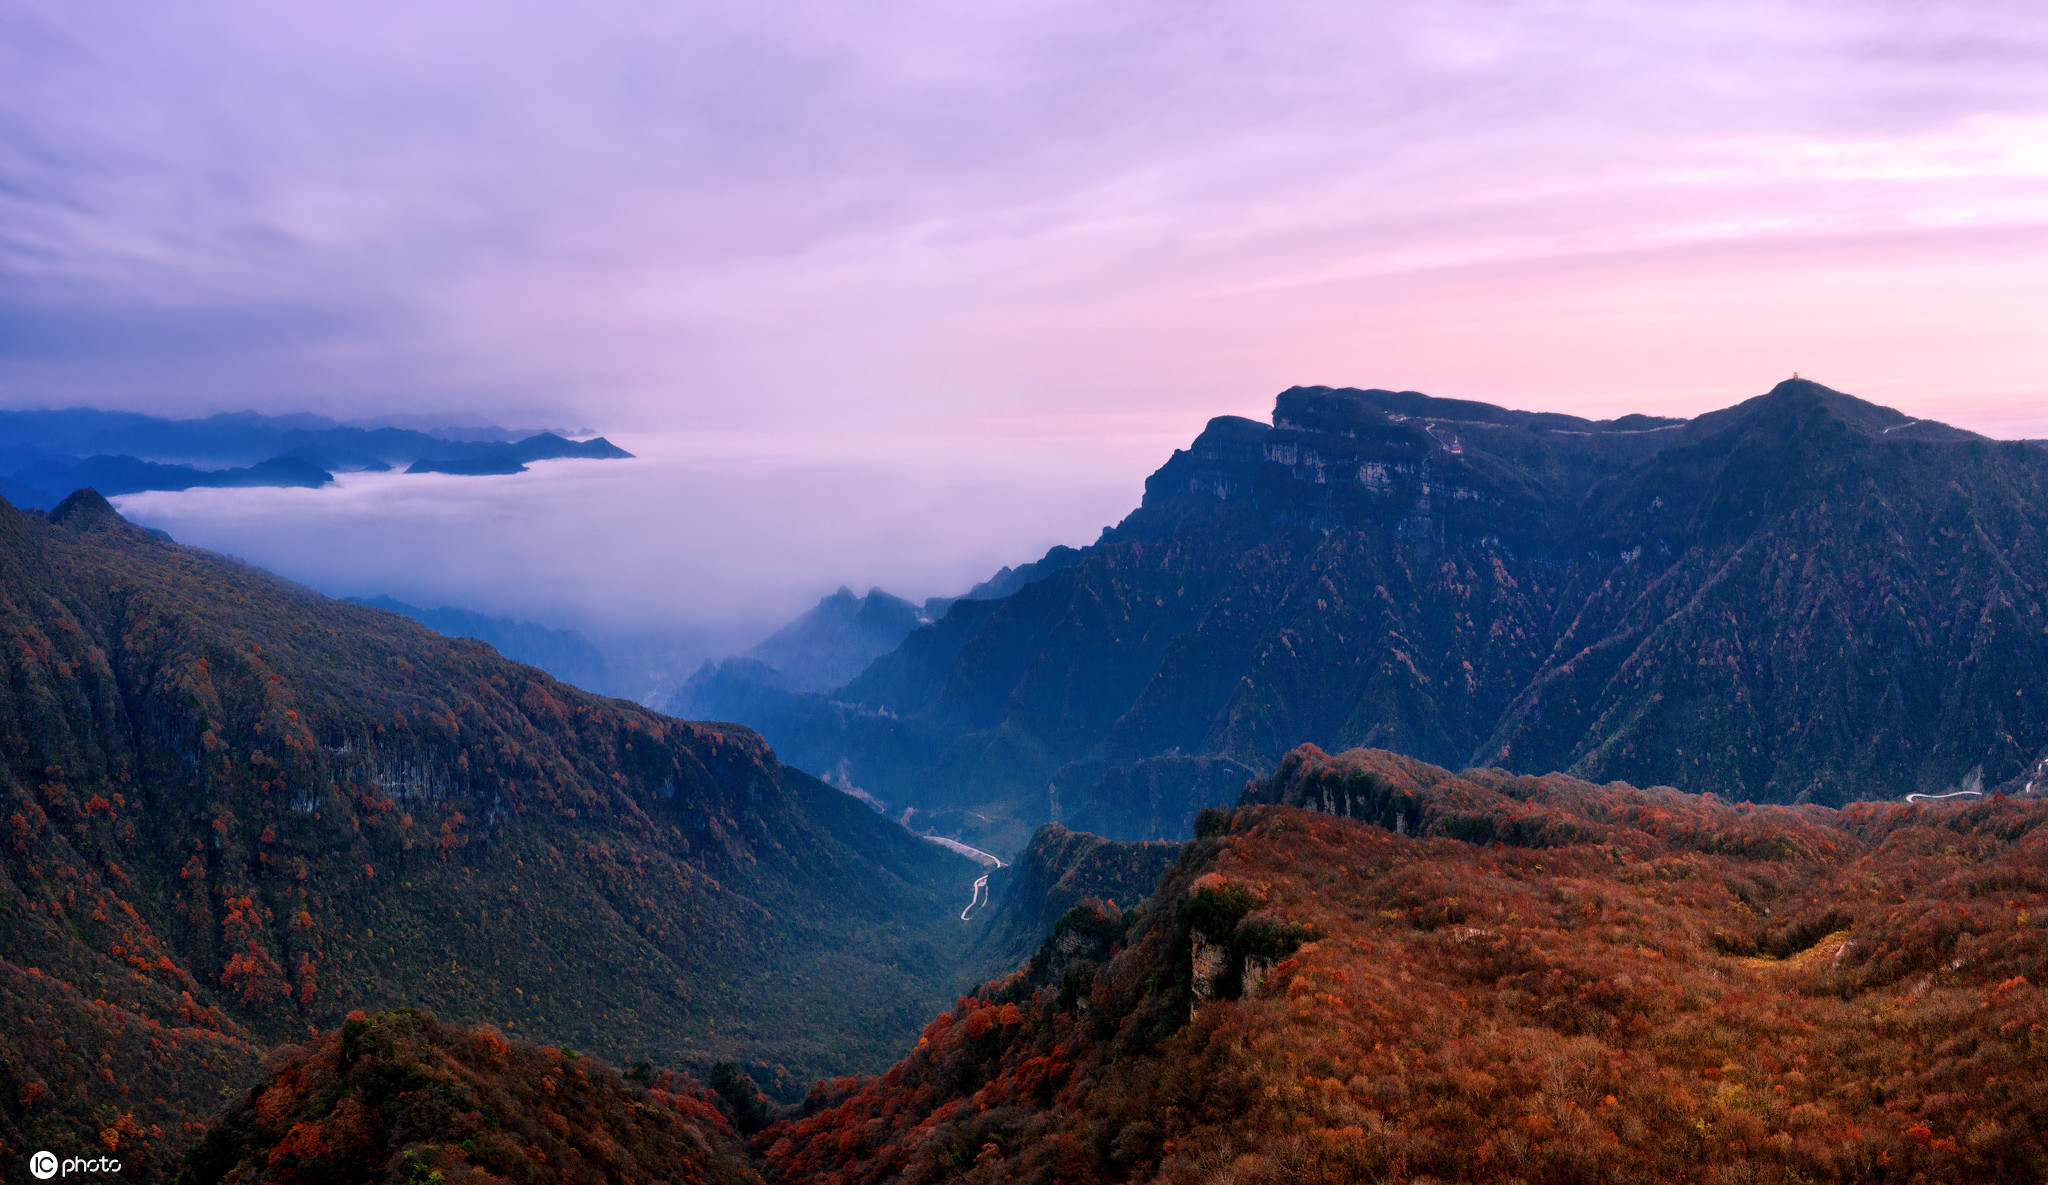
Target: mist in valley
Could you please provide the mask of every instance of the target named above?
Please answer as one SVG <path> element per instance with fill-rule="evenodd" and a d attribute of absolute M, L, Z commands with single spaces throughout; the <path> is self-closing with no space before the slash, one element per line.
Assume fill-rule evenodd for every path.
<path fill-rule="evenodd" d="M 1084 545 L 1138 503 L 1144 474 L 1173 449 L 1170 438 L 1136 435 L 1087 440 L 1053 436 L 1019 441 L 744 437 L 674 433 L 617 435 L 632 460 L 537 462 L 526 473 L 483 477 L 367 472 L 340 473 L 328 488 L 201 489 L 133 494 L 115 500 L 125 516 L 185 543 L 232 555 L 335 597 L 391 598 L 426 610 L 446 606 L 580 633 L 602 652 L 609 677 L 599 690 L 650 702 L 705 660 L 744 650 L 839 587 L 880 588 L 914 600 L 959 594 L 1004 566 L 1035 560 L 1052 544 Z"/>

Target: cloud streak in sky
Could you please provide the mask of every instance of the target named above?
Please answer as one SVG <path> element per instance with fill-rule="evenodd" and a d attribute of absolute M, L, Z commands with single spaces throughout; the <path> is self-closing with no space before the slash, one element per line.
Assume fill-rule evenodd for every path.
<path fill-rule="evenodd" d="M 212 2 L 168 8 L 49 2 L 14 6 L 0 22 L 7 86 L 0 94 L 0 394 L 15 404 L 90 398 L 136 407 L 316 407 L 348 413 L 484 405 L 651 427 L 879 424 L 1106 409 L 1200 419 L 1213 410 L 1254 409 L 1292 380 L 1392 384 L 1531 404 L 1696 409 L 1749 393 L 1794 367 L 1902 404 L 2041 391 L 2042 353 L 2020 331 L 2048 293 L 2038 262 L 2048 229 L 2048 19 L 2028 4 L 1169 4 L 595 5 L 371 3 L 330 10 Z"/>
<path fill-rule="evenodd" d="M 0 405 L 100 404 L 179 414 L 251 407 L 356 416 L 439 411 L 752 441 L 828 437 L 939 482 L 955 454 L 992 458 L 1044 496 L 959 501 L 991 517 L 959 538 L 1084 541 L 1166 451 L 1216 413 L 1265 414 L 1274 391 L 1300 381 L 1386 386 L 1591 414 L 1699 411 L 1755 394 L 1794 370 L 1902 409 L 2004 435 L 2047 436 L 2048 11 L 2027 3 L 1705 2 L 1158 3 L 452 3 L 283 6 L 224 0 L 165 6 L 23 0 L 0 20 Z M 1033 441 L 1099 438 L 1093 476 L 1055 462 Z M 810 510 L 825 535 L 869 512 L 831 498 Z M 943 591 L 938 573 L 899 568 L 903 591 Z M 819 562 L 810 592 L 858 577 Z"/>

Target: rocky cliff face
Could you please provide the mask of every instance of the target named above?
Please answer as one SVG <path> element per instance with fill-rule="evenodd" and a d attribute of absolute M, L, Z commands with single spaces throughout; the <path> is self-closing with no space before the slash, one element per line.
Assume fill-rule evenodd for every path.
<path fill-rule="evenodd" d="M 1149 479 L 1144 504 L 1073 563 L 1004 599 L 953 611 L 835 693 L 830 716 L 783 713 L 791 743 L 895 803 L 974 808 L 1019 823 L 1089 815 L 1114 836 L 1149 835 L 1147 812 L 1120 800 L 1150 785 L 1130 772 L 1161 757 L 1215 757 L 1266 770 L 1297 744 L 1383 747 L 1436 763 L 1658 783 L 1761 801 L 1830 803 L 1956 788 L 1972 777 L 2014 793 L 2048 780 L 2048 451 L 2030 442 L 1994 442 L 1795 380 L 1736 407 L 1686 422 L 1636 417 L 1596 422 L 1392 392 L 1298 388 L 1278 398 L 1272 424 L 1221 418 Z M 1089 807 L 1095 786 L 1119 801 Z"/>

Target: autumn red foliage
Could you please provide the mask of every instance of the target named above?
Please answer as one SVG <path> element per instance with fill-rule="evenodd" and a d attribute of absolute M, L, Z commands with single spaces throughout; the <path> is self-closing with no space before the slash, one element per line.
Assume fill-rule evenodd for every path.
<path fill-rule="evenodd" d="M 1462 776 L 1376 751 L 1330 756 L 1304 746 L 1236 812 L 1214 812 L 1152 899 L 1131 915 L 1094 914 L 1095 957 L 1076 948 L 984 987 L 928 1026 L 915 1051 L 883 1076 L 821 1084 L 803 1110 L 755 1138 L 770 1181 L 840 1185 L 897 1181 L 1748 1181 L 2039 1181 L 2048 1170 L 2048 1004 L 2039 985 L 2048 938 L 2048 801 L 1853 806 L 1843 811 L 1740 805 L 1674 791 L 1470 771 Z"/>
<path fill-rule="evenodd" d="M 265 1078 L 237 1102 L 185 1156 L 176 1179 L 181 1184 L 367 1185 L 373 1181 L 417 1185 L 666 1182 L 670 1185 L 743 1185 L 756 1181 L 736 1134 L 712 1095 L 688 1078 L 640 1069 L 635 1080 L 576 1052 L 509 1040 L 491 1029 L 441 1025 L 431 1014 L 407 1009 L 350 1017 L 341 1028 L 275 1054 Z"/>

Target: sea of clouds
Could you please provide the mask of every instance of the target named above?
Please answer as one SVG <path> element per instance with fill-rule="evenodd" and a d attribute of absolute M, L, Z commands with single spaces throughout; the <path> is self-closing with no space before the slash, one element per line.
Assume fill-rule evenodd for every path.
<path fill-rule="evenodd" d="M 124 515 L 186 543 L 233 555 L 334 596 L 389 596 L 426 607 L 448 605 L 586 631 L 594 636 L 688 634 L 712 652 L 743 648 L 844 583 L 862 591 L 877 586 L 910 598 L 958 594 L 1002 567 L 1034 560 L 1053 544 L 1084 545 L 1138 504 L 1144 476 L 1170 453 L 1172 442 L 1161 438 L 1145 457 L 1131 436 L 1099 441 L 1053 436 L 990 445 L 977 439 L 848 440 L 823 437 L 672 433 L 617 436 L 634 460 L 537 462 L 524 474 L 482 477 L 347 472 L 322 489 L 208 489 L 132 494 L 114 500 Z"/>

